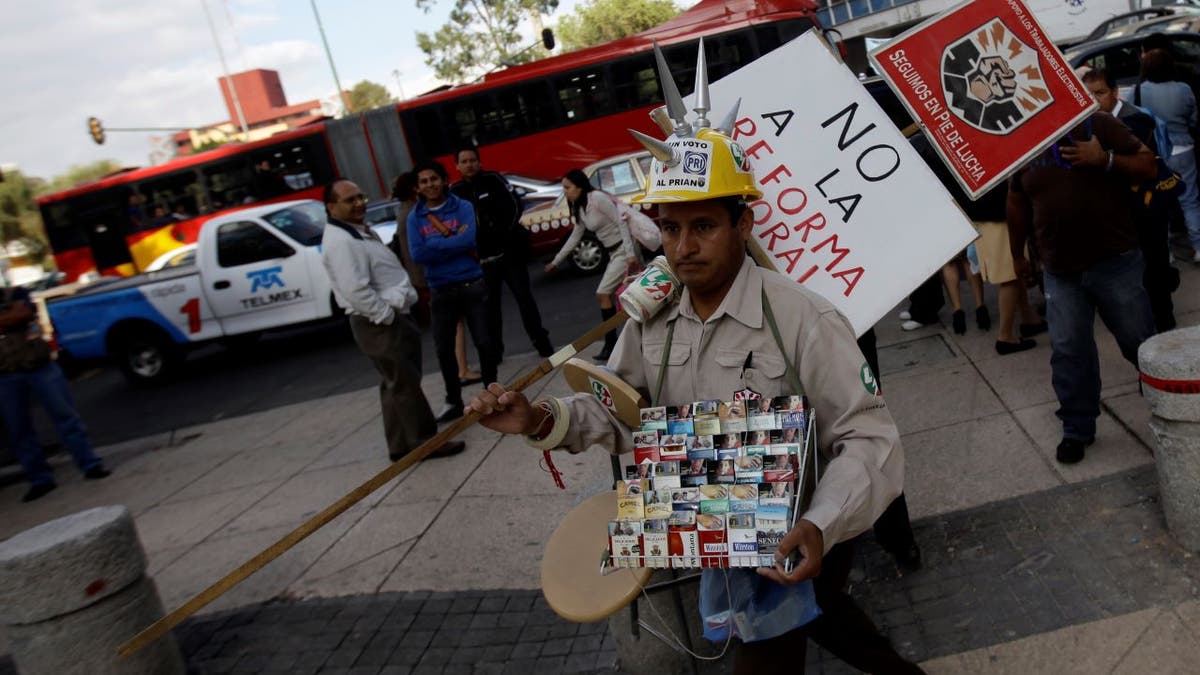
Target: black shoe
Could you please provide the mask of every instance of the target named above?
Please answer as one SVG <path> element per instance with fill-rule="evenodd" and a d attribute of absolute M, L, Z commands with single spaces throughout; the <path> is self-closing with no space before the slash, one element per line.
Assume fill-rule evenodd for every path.
<path fill-rule="evenodd" d="M 952 324 L 953 330 L 956 334 L 961 335 L 965 334 L 966 330 L 965 314 L 963 310 L 956 310 L 952 316 Z"/>
<path fill-rule="evenodd" d="M 111 475 L 111 471 L 106 469 L 102 466 L 97 466 L 85 471 L 84 478 L 88 480 L 98 480 L 103 479 Z"/>
<path fill-rule="evenodd" d="M 989 330 L 991 326 L 991 320 L 989 311 L 987 306 L 981 306 L 976 309 L 976 322 L 979 329 L 983 331 Z"/>
<path fill-rule="evenodd" d="M 465 450 L 465 442 L 461 441 L 451 441 L 446 443 L 429 455 L 427 457 L 434 458 L 447 457 L 459 454 Z"/>
<path fill-rule="evenodd" d="M 898 567 L 907 572 L 913 572 L 921 568 L 922 563 L 920 550 L 916 543 L 912 542 L 902 550 L 893 552 L 893 556 Z"/>
<path fill-rule="evenodd" d="M 22 499 L 22 502 L 28 503 L 37 500 L 56 489 L 57 485 L 54 483 L 33 484 Z"/>
<path fill-rule="evenodd" d="M 460 379 L 460 386 L 467 386 L 475 384 L 481 383 L 483 379 L 482 376 L 475 376 L 477 377 L 472 377 Z"/>
<path fill-rule="evenodd" d="M 555 351 L 552 345 L 547 343 L 537 347 L 537 352 L 541 358 L 547 358 L 553 355 Z"/>
<path fill-rule="evenodd" d="M 461 403 L 457 405 L 447 405 L 436 418 L 437 423 L 445 423 L 452 422 L 460 418 L 464 415 L 464 407 Z"/>
<path fill-rule="evenodd" d="M 1065 464 L 1074 464 L 1079 462 L 1084 458 L 1085 452 L 1085 448 L 1093 443 L 1095 439 L 1082 440 L 1078 439 L 1064 438 L 1057 447 L 1056 452 L 1056 458 L 1058 462 Z"/>
<path fill-rule="evenodd" d="M 1022 337 L 1028 338 L 1046 332 L 1048 329 L 1048 322 L 1043 321 L 1033 324 L 1020 324 L 1019 328 L 1019 332 Z"/>
<path fill-rule="evenodd" d="M 995 350 L 1000 355 L 1008 355 L 1032 349 L 1036 346 L 1036 342 L 1029 339 L 1023 339 L 1016 343 L 1011 343 L 997 340 L 995 344 Z"/>

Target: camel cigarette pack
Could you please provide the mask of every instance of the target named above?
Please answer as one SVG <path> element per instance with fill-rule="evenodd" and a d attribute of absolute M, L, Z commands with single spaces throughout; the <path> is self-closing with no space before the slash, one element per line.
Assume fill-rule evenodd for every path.
<path fill-rule="evenodd" d="M 617 502 L 618 508 L 617 519 L 625 521 L 639 521 L 645 519 L 644 506 L 644 494 L 647 481 L 639 479 L 621 480 L 617 482 Z"/>
<path fill-rule="evenodd" d="M 642 539 L 642 551 L 646 567 L 661 568 L 669 568 L 668 517 L 662 518 L 649 518 L 645 520 Z"/>
<path fill-rule="evenodd" d="M 672 511 L 671 492 L 670 488 L 663 488 L 659 489 L 650 489 L 645 492 L 644 509 L 645 519 L 648 521 L 652 519 L 665 518 L 669 517 Z"/>

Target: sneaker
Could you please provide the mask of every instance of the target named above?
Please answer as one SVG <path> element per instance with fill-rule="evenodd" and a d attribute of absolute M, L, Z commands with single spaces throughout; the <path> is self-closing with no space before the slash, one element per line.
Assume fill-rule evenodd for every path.
<path fill-rule="evenodd" d="M 912 331 L 924 327 L 926 325 L 912 319 L 908 319 L 901 323 L 901 329 L 905 331 Z"/>
<path fill-rule="evenodd" d="M 56 489 L 57 485 L 54 483 L 33 484 L 22 498 L 22 502 L 27 503 L 37 500 Z"/>
<path fill-rule="evenodd" d="M 1048 329 L 1048 324 L 1045 320 L 1034 324 L 1020 324 L 1019 328 L 1019 332 L 1022 337 L 1028 338 L 1046 332 Z"/>
<path fill-rule="evenodd" d="M 1074 464 L 1079 462 L 1084 458 L 1085 452 L 1085 448 L 1094 442 L 1094 438 L 1085 440 L 1065 438 L 1058 445 L 1056 451 L 1056 458 L 1059 463 L 1068 464 Z"/>
<path fill-rule="evenodd" d="M 84 478 L 88 480 L 98 480 L 103 479 L 111 475 L 111 471 L 101 466 L 97 466 L 85 471 Z"/>
<path fill-rule="evenodd" d="M 908 321 L 912 319 L 911 313 L 907 310 L 903 310 L 898 314 L 898 318 L 902 321 Z"/>
<path fill-rule="evenodd" d="M 460 418 L 464 415 L 464 406 L 460 404 L 455 405 L 447 404 L 436 417 L 437 423 L 447 423 L 452 422 Z"/>
<path fill-rule="evenodd" d="M 1029 339 L 1022 339 L 1017 343 L 1013 343 L 996 340 L 995 347 L 996 352 L 1000 355 L 1008 355 L 1032 349 L 1036 346 L 1036 341 Z"/>
<path fill-rule="evenodd" d="M 965 314 L 963 310 L 955 310 L 952 316 L 952 323 L 953 331 L 960 336 L 966 333 L 966 325 Z"/>
<path fill-rule="evenodd" d="M 986 305 L 976 308 L 976 322 L 979 329 L 983 331 L 988 331 L 991 326 L 991 320 L 989 311 Z"/>

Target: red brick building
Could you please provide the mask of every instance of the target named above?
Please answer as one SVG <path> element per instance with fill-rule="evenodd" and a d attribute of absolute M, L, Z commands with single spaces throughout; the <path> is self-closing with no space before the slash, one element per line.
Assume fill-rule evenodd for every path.
<path fill-rule="evenodd" d="M 190 154 L 194 148 L 209 142 L 256 140 L 325 119 L 319 98 L 289 106 L 277 70 L 255 69 L 230 75 L 250 132 L 243 138 L 236 105 L 229 89 L 229 81 L 222 76 L 218 81 L 230 119 L 206 127 L 176 133 L 173 138 L 178 156 Z"/>

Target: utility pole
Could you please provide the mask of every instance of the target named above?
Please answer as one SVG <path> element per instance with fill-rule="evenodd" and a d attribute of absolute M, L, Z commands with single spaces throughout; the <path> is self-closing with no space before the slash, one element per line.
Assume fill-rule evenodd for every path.
<path fill-rule="evenodd" d="M 314 15 L 331 70 L 337 91 L 338 98 L 342 101 L 344 112 L 352 112 L 346 99 L 339 79 L 331 52 L 317 7 L 316 0 L 310 0 Z"/>
<path fill-rule="evenodd" d="M 236 88 L 229 72 L 223 49 L 220 43 L 213 18 L 206 0 L 199 0 L 203 7 L 219 58 L 224 76 L 231 95 L 242 132 L 243 141 L 248 141 L 248 127 Z"/>
<path fill-rule="evenodd" d="M 402 73 L 399 69 L 394 69 L 392 73 L 396 80 L 398 88 L 399 99 L 402 103 L 406 98 L 403 88 L 401 79 Z"/>

